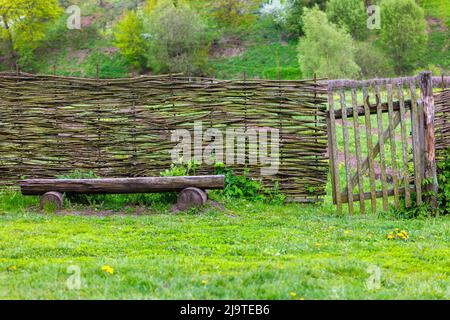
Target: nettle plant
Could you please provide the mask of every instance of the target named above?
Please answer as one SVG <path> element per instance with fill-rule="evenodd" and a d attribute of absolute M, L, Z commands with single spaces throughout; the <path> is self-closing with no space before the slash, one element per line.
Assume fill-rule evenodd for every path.
<path fill-rule="evenodd" d="M 439 185 L 438 200 L 438 214 L 450 214 L 450 148 L 446 151 L 446 156 L 443 161 L 438 162 L 437 166 L 438 172 L 438 181 Z"/>
<path fill-rule="evenodd" d="M 249 170 L 245 168 L 242 174 L 238 175 L 234 173 L 233 169 L 225 167 L 224 163 L 216 163 L 214 166 L 215 174 L 221 174 L 225 175 L 225 187 L 222 194 L 227 198 L 240 198 L 252 201 L 261 201 L 274 204 L 280 204 L 285 202 L 285 196 L 280 191 L 279 185 L 277 182 L 273 188 L 264 187 L 260 180 L 254 179 L 249 176 Z"/>
<path fill-rule="evenodd" d="M 402 206 L 398 209 L 392 212 L 397 216 L 403 218 L 428 217 L 434 214 L 441 215 L 450 214 L 450 149 L 448 149 L 443 160 L 442 160 L 437 163 L 438 181 L 439 188 L 437 198 L 437 210 L 433 210 L 429 204 L 424 202 L 418 206 L 415 200 L 416 196 L 413 192 L 411 196 L 412 206 L 407 209 L 403 198 L 402 201 Z M 424 179 L 423 184 L 423 190 L 428 184 L 432 183 L 431 179 Z M 423 196 L 428 197 L 433 196 L 433 192 L 423 192 Z"/>

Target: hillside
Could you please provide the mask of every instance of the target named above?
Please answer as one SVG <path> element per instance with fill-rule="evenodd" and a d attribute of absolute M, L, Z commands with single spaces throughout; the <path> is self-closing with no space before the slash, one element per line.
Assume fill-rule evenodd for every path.
<path fill-rule="evenodd" d="M 37 50 L 32 61 L 27 67 L 25 71 L 37 73 L 90 77 L 95 77 L 98 63 L 101 77 L 108 78 L 122 77 L 145 73 L 151 73 L 151 71 L 138 71 L 129 65 L 113 44 L 113 28 L 121 18 L 126 10 L 134 8 L 143 1 L 129 0 L 122 1 L 114 0 L 102 1 L 90 0 L 78 1 L 60 1 L 69 4 L 76 4 L 80 6 L 82 15 L 81 30 L 67 30 L 66 25 L 67 16 L 61 18 L 59 22 L 49 27 L 45 41 Z M 303 77 L 298 62 L 297 41 L 283 39 L 277 32 L 260 20 L 256 20 L 247 31 L 236 35 L 221 35 L 213 41 L 209 54 L 209 61 L 204 74 L 221 78 L 240 78 L 245 76 L 255 78 L 269 78 L 298 79 Z M 435 72 L 448 72 L 450 59 L 448 54 L 449 38 L 450 4 L 444 0 L 423 0 L 419 3 L 425 10 L 428 28 L 429 40 L 428 49 L 422 65 L 427 66 Z M 0 69 L 8 69 L 0 56 Z"/>

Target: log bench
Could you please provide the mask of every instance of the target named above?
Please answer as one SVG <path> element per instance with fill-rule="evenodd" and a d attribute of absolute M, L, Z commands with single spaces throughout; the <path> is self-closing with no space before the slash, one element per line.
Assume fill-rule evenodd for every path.
<path fill-rule="evenodd" d="M 206 176 L 157 177 L 123 178 L 81 179 L 29 179 L 20 181 L 21 191 L 23 195 L 40 195 L 40 206 L 41 211 L 47 203 L 51 203 L 58 209 L 62 209 L 63 205 L 63 194 L 122 194 L 145 193 L 174 192 L 179 192 L 176 205 L 178 210 L 185 210 L 205 204 L 207 200 L 207 195 L 206 190 L 220 189 L 224 188 L 224 175 L 208 175 Z"/>

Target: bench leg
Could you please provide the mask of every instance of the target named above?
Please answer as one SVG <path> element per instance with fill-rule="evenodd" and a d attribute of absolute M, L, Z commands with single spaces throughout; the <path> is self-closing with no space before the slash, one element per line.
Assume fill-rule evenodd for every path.
<path fill-rule="evenodd" d="M 184 211 L 194 207 L 198 207 L 204 205 L 207 201 L 207 193 L 203 190 L 196 188 L 187 188 L 183 190 L 182 190 L 178 196 L 177 201 L 177 206 L 178 210 Z"/>
<path fill-rule="evenodd" d="M 57 210 L 61 210 L 63 207 L 63 196 L 61 193 L 57 192 L 48 192 L 46 193 L 40 197 L 40 210 L 44 209 L 46 205 L 53 205 L 56 209 Z"/>

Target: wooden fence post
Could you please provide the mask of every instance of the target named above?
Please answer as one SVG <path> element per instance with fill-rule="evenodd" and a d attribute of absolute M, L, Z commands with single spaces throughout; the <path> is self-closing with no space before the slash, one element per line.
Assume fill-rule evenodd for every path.
<path fill-rule="evenodd" d="M 422 109 L 424 114 L 424 130 L 425 152 L 424 156 L 425 178 L 427 182 L 425 189 L 427 193 L 426 200 L 432 207 L 433 209 L 437 209 L 437 198 L 438 186 L 436 165 L 435 152 L 435 126 L 434 122 L 435 118 L 435 108 L 433 94 L 431 71 L 424 71 L 426 72 L 421 72 L 419 77 L 421 102 L 423 107 Z"/>

